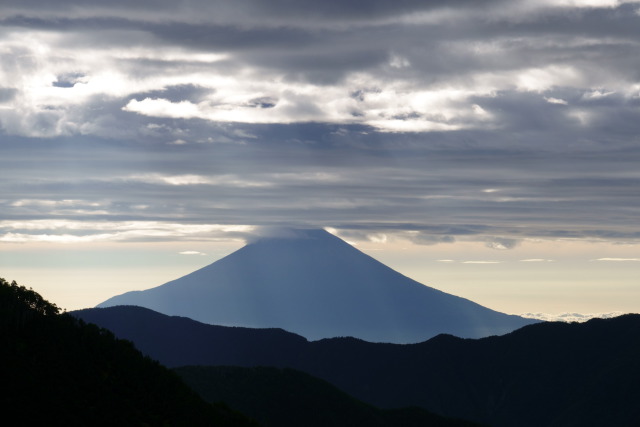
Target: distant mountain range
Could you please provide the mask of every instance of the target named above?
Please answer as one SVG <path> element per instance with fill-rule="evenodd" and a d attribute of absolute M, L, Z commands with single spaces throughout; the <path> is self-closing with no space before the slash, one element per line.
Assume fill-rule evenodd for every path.
<path fill-rule="evenodd" d="M 210 324 L 259 328 L 281 328 L 313 340 L 343 336 L 351 336 L 374 342 L 411 343 L 423 341 L 441 333 L 471 338 L 503 334 L 537 321 L 494 311 L 465 299 L 425 286 L 391 269 L 324 230 L 290 230 L 283 236 L 258 239 L 224 258 L 186 276 L 151 289 L 126 293 L 109 299 L 97 306 L 135 305 L 149 308 L 165 314 L 184 316 Z"/>
<path fill-rule="evenodd" d="M 640 362 L 640 315 L 626 315 L 610 319 L 594 319 L 584 323 L 541 323 L 527 326 L 505 335 L 478 339 L 464 339 L 442 334 L 425 342 L 407 345 L 372 343 L 352 338 L 336 338 L 310 342 L 300 336 L 277 329 L 256 330 L 207 325 L 187 318 L 171 317 L 139 307 L 113 307 L 77 311 L 73 315 L 111 330 L 119 337 L 131 340 L 144 353 L 168 366 L 203 365 L 266 366 L 293 368 L 326 380 L 354 397 L 383 408 L 418 406 L 443 415 L 471 420 L 498 427 L 505 426 L 537 427 L 552 426 L 640 426 Z"/>

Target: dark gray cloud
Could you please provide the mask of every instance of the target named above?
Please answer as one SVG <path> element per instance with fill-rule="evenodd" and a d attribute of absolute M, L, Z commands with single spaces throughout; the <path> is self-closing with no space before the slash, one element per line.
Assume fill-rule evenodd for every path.
<path fill-rule="evenodd" d="M 193 84 L 183 84 L 179 85 L 175 85 L 163 87 L 162 89 L 150 91 L 131 95 L 135 98 L 143 99 L 147 97 L 156 98 L 161 98 L 166 99 L 172 102 L 179 102 L 188 100 L 198 102 L 211 92 L 211 89 L 204 88 Z"/>
<path fill-rule="evenodd" d="M 13 100 L 17 93 L 17 89 L 13 88 L 1 88 L 0 86 L 0 103 L 5 102 L 7 102 Z"/>
<path fill-rule="evenodd" d="M 235 52 L 242 63 L 284 71 L 288 78 L 332 81 L 350 71 L 374 69 L 377 75 L 415 79 L 422 82 L 446 82 L 458 79 L 468 79 L 479 72 L 504 73 L 547 64 L 557 67 L 574 66 L 589 80 L 637 80 L 639 68 L 636 41 L 640 35 L 639 19 L 633 4 L 622 5 L 617 8 L 595 8 L 580 10 L 555 8 L 527 13 L 517 10 L 510 14 L 484 16 L 481 11 L 504 6 L 502 2 L 409 2 L 405 5 L 381 2 L 318 3 L 269 1 L 235 7 L 216 5 L 210 7 L 195 3 L 189 8 L 180 5 L 178 10 L 191 10 L 193 14 L 183 17 L 179 14 L 165 16 L 162 20 L 146 19 L 156 11 L 171 12 L 177 5 L 160 2 L 146 15 L 133 13 L 135 9 L 144 10 L 150 6 L 130 6 L 114 4 L 93 10 L 91 5 L 84 5 L 81 13 L 51 16 L 33 7 L 29 16 L 7 13 L 3 25 L 20 28 L 58 31 L 71 36 L 64 42 L 76 46 L 141 46 L 155 49 L 168 46 L 217 52 Z M 453 18 L 430 21 L 424 25 L 372 21 L 373 17 L 390 17 L 442 8 L 446 4 L 446 8 L 477 7 L 481 13 L 460 14 Z M 402 69 L 382 66 L 391 54 L 399 55 L 412 66 Z M 335 26 L 337 17 L 355 21 L 351 27 Z M 314 25 L 307 25 L 296 16 L 313 16 Z M 78 7 L 74 2 L 60 4 L 59 10 Z M 196 20 L 198 8 L 202 9 L 201 15 L 212 19 Z M 272 19 L 285 19 L 284 24 Z M 251 17 L 261 17 L 255 23 Z"/>
<path fill-rule="evenodd" d="M 91 142 L 84 138 L 50 141 L 16 140 L 2 169 L 9 178 L 3 181 L 3 220 L 63 218 L 67 220 L 152 221 L 191 223 L 333 226 L 374 231 L 418 231 L 411 239 L 417 243 L 450 242 L 461 239 L 476 239 L 509 249 L 519 238 L 536 237 L 635 239 L 639 236 L 633 225 L 640 205 L 632 161 L 615 172 L 630 177 L 616 178 L 588 172 L 590 166 L 603 161 L 597 157 L 572 160 L 569 154 L 561 158 L 555 153 L 532 149 L 528 154 L 468 148 L 465 156 L 453 156 L 450 152 L 426 146 L 421 150 L 384 146 L 372 139 L 368 149 L 351 146 L 345 134 L 338 136 L 332 127 L 298 125 L 262 132 L 257 128 L 245 130 L 262 136 L 240 144 L 207 143 L 179 145 L 153 143 L 150 137 L 148 145 L 97 139 Z M 234 131 L 213 129 L 205 124 L 203 128 L 232 137 Z M 313 137 L 315 144 L 300 142 Z M 31 177 L 24 176 L 25 169 L 33 172 Z M 43 157 L 47 159 L 46 168 L 41 167 Z M 395 135 L 396 140 L 410 137 Z"/>
<path fill-rule="evenodd" d="M 429 244 L 474 240 L 497 249 L 510 249 L 526 238 L 558 238 L 633 241 L 638 240 L 640 137 L 639 13 L 636 4 L 585 8 L 504 1 L 298 2 L 284 1 L 260 2 L 72 2 L 8 1 L 0 25 L 0 138 L 0 238 L 9 241 L 60 234 L 131 240 L 187 239 L 216 237 L 217 229 L 196 228 L 212 224 L 335 226 L 356 237 L 395 232 L 416 243 Z M 169 224 L 191 226 L 172 234 Z"/>
<path fill-rule="evenodd" d="M 364 0 L 345 2 L 337 0 L 329 0 L 322 2 L 306 0 L 301 1 L 281 0 L 259 1 L 261 0 L 246 1 L 238 5 L 231 5 L 223 0 L 214 1 L 194 0 L 178 2 L 163 0 L 152 0 L 138 1 L 133 4 L 127 1 L 112 1 L 107 4 L 98 1 L 62 0 L 53 5 L 41 0 L 8 0 L 3 4 L 9 10 L 25 13 L 60 13 L 64 15 L 83 15 L 88 13 L 117 14 L 127 13 L 131 16 L 141 14 L 152 17 L 156 14 L 174 14 L 193 17 L 200 13 L 214 19 L 238 19 L 247 13 L 262 19 L 266 18 L 339 20 L 367 20 L 385 18 L 426 11 L 457 8 L 472 9 L 486 8 L 487 6 L 505 4 L 500 0 L 440 0 L 421 1 L 413 0 L 398 0 L 392 3 L 382 0 Z"/>

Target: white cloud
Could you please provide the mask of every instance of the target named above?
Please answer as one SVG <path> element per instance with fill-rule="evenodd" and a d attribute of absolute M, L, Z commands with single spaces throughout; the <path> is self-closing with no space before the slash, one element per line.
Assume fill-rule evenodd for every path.
<path fill-rule="evenodd" d="M 544 98 L 548 103 L 562 105 L 568 105 L 568 102 L 565 100 L 557 98 L 551 97 L 544 97 Z"/>
<path fill-rule="evenodd" d="M 203 72 L 194 63 L 212 64 L 229 58 L 229 54 L 181 50 L 168 47 L 167 52 L 143 47 L 116 49 L 93 47 L 91 52 L 82 47 L 66 48 L 66 38 L 47 32 L 28 31 L 16 34 L 12 42 L 34 59 L 30 69 L 21 68 L 20 73 L 7 73 L 4 85 L 18 89 L 19 94 L 0 116 L 3 127 L 11 133 L 34 136 L 54 136 L 96 131 L 96 123 L 85 122 L 98 118 L 79 114 L 74 110 L 101 96 L 123 98 L 138 93 L 161 89 L 170 85 L 195 84 L 214 89 L 213 94 L 198 103 L 191 100 L 172 101 L 158 97 L 127 100 L 122 109 L 126 112 L 137 113 L 148 117 L 189 119 L 196 118 L 218 122 L 247 123 L 264 123 L 327 122 L 368 124 L 385 131 L 400 132 L 447 131 L 485 126 L 493 117 L 478 104 L 466 104 L 466 99 L 480 94 L 476 85 L 454 85 L 448 88 L 418 85 L 400 76 L 391 80 L 377 77 L 375 71 L 350 73 L 343 82 L 332 85 L 317 85 L 289 80 L 276 73 L 266 78 L 262 69 L 248 68 L 239 73 Z M 159 69 L 150 72 L 146 69 L 135 73 L 128 69 L 130 62 L 143 60 L 188 63 L 179 74 Z M 376 93 L 371 93 L 360 103 L 348 95 L 361 84 L 382 88 Z M 52 84 L 61 75 L 76 74 L 82 70 L 72 87 L 56 87 Z M 277 101 L 272 108 L 256 108 L 250 100 L 266 96 Z M 391 61 L 392 67 L 407 68 L 410 60 L 394 54 Z M 46 127 L 36 126 L 35 122 L 43 123 L 45 117 L 48 123 Z M 354 111 L 360 111 L 361 115 L 353 115 Z M 480 91 L 493 90 L 495 86 Z"/>
<path fill-rule="evenodd" d="M 236 239 L 240 236 L 250 233 L 256 227 L 247 225 L 195 224 L 185 224 L 168 222 L 148 221 L 112 221 L 104 222 L 57 220 L 9 221 L 0 221 L 0 231 L 7 231 L 0 235 L 0 242 L 15 243 L 43 242 L 50 243 L 79 243 L 115 241 L 156 240 L 174 240 L 182 238 L 194 238 L 199 240 Z"/>
<path fill-rule="evenodd" d="M 207 254 L 199 251 L 182 251 L 178 253 L 182 255 L 199 255 L 203 256 Z"/>
<path fill-rule="evenodd" d="M 457 89 L 423 88 L 394 86 L 393 82 L 377 81 L 384 90 L 368 93 L 357 103 L 350 94 L 349 86 L 364 81 L 376 86 L 376 79 L 372 76 L 358 75 L 347 81 L 344 87 L 338 85 L 331 87 L 300 85 L 294 82 L 275 85 L 270 82 L 261 83 L 254 80 L 227 82 L 224 90 L 218 90 L 213 97 L 196 104 L 188 101 L 173 102 L 160 98 L 132 99 L 123 107 L 124 111 L 136 113 L 151 117 L 180 118 L 198 118 L 217 122 L 264 123 L 326 122 L 371 125 L 383 131 L 400 132 L 447 131 L 488 126 L 493 116 L 479 105 L 465 102 L 469 97 L 485 94 L 463 87 Z M 277 101 L 271 108 L 257 108 L 248 101 L 255 98 L 257 93 L 271 93 Z M 354 111 L 361 111 L 355 116 Z M 252 88 L 252 93 L 246 90 Z"/>
<path fill-rule="evenodd" d="M 489 242 L 485 244 L 487 245 L 486 246 L 492 249 L 503 250 L 505 250 L 510 249 L 502 243 L 500 242 Z"/>
<path fill-rule="evenodd" d="M 636 262 L 640 261 L 640 258 L 600 258 L 595 260 L 595 261 L 614 262 Z"/>
<path fill-rule="evenodd" d="M 16 207 L 41 206 L 48 207 L 65 207 L 86 206 L 97 207 L 104 206 L 104 204 L 99 202 L 74 199 L 51 200 L 43 199 L 21 199 L 13 202 L 9 205 Z"/>
<path fill-rule="evenodd" d="M 164 183 L 177 186 L 207 184 L 212 184 L 213 180 L 205 176 L 193 175 L 179 175 L 171 176 L 156 174 L 147 174 L 145 175 L 134 175 L 129 178 L 133 180 L 151 183 Z"/>
<path fill-rule="evenodd" d="M 582 98 L 587 100 L 591 100 L 603 98 L 607 97 L 616 93 L 615 92 L 615 91 L 592 90 L 594 91 L 590 91 L 583 94 Z"/>
<path fill-rule="evenodd" d="M 174 102 L 164 99 L 156 99 L 146 98 L 141 101 L 133 99 L 122 109 L 126 111 L 133 112 L 145 115 L 155 117 L 182 118 L 188 119 L 191 118 L 207 118 L 205 113 L 201 112 L 197 105 L 188 101 Z"/>
<path fill-rule="evenodd" d="M 516 239 L 501 237 L 492 237 L 485 245 L 492 249 L 501 250 L 505 250 L 512 249 L 517 246 L 520 242 Z"/>
<path fill-rule="evenodd" d="M 369 241 L 376 243 L 386 243 L 388 239 L 387 235 L 383 233 L 377 233 L 375 234 L 371 234 L 367 235 Z"/>
<path fill-rule="evenodd" d="M 499 264 L 502 262 L 500 261 L 488 261 L 479 260 L 475 261 L 464 261 L 461 263 L 466 264 Z"/>
<path fill-rule="evenodd" d="M 587 8 L 613 8 L 621 5 L 627 3 L 638 3 L 638 0 L 541 0 L 534 0 L 540 4 L 558 7 Z"/>
<path fill-rule="evenodd" d="M 242 178 L 236 175 L 219 175 L 210 177 L 199 175 L 167 175 L 152 173 L 147 174 L 135 174 L 124 178 L 118 177 L 112 178 L 114 180 L 134 181 L 155 184 L 166 184 L 174 186 L 205 185 L 214 185 L 236 187 L 267 187 L 273 184 L 262 181 L 254 181 Z"/>
<path fill-rule="evenodd" d="M 572 66 L 568 65 L 558 65 L 552 64 L 548 66 L 525 69 L 516 73 L 515 78 L 516 86 L 521 90 L 541 92 L 548 90 L 556 86 L 571 86 L 583 83 L 583 77 L 581 72 Z"/>
<path fill-rule="evenodd" d="M 589 111 L 588 110 L 580 109 L 575 109 L 569 112 L 569 116 L 575 118 L 581 125 L 585 126 L 589 125 L 592 121 L 595 115 Z"/>
<path fill-rule="evenodd" d="M 394 68 L 405 68 L 410 66 L 411 65 L 410 61 L 406 58 L 401 56 L 396 55 L 392 55 L 391 59 L 390 60 L 389 65 Z"/>
<path fill-rule="evenodd" d="M 624 314 L 626 313 L 620 312 L 596 313 L 554 313 L 556 314 L 537 312 L 535 313 L 529 312 L 518 314 L 522 317 L 552 322 L 585 322 L 594 318 L 613 318 Z"/>

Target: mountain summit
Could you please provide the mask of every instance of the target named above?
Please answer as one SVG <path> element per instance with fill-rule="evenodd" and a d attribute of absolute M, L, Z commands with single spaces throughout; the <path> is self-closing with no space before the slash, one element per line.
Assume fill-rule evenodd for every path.
<path fill-rule="evenodd" d="M 292 230 L 285 235 L 260 238 L 231 254 L 201 269 L 178 279 L 148 290 L 129 292 L 109 299 L 97 306 L 138 305 L 170 315 L 184 316 L 209 324 L 263 328 L 281 328 L 313 340 L 341 336 L 351 336 L 374 342 L 411 343 L 423 341 L 443 332 L 468 339 L 503 334 L 535 321 L 494 311 L 462 298 L 451 295 L 423 285 L 395 271 L 324 230 Z"/>

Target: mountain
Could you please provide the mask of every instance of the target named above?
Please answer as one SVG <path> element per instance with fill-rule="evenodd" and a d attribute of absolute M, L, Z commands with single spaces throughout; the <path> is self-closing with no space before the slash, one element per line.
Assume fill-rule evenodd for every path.
<path fill-rule="evenodd" d="M 118 337 L 133 342 L 139 350 L 168 367 L 197 365 L 277 366 L 281 367 L 292 366 L 297 359 L 300 352 L 305 352 L 309 342 L 303 337 L 278 329 L 255 329 L 239 327 L 228 327 L 205 324 L 185 317 L 169 316 L 139 306 L 113 306 L 115 307 L 86 309 L 75 311 L 69 313 L 88 323 L 92 323 L 111 331 Z"/>
<path fill-rule="evenodd" d="M 262 238 L 203 268 L 178 279 L 148 290 L 129 292 L 109 299 L 97 306 L 133 305 L 145 307 L 165 314 L 184 316 L 210 324 L 259 328 L 281 328 L 313 340 L 331 337 L 351 336 L 374 342 L 412 343 L 422 341 L 441 333 L 471 338 L 503 334 L 536 321 L 494 311 L 462 298 L 451 295 L 423 285 L 391 269 L 324 230 L 293 230 L 285 237 Z"/>
<path fill-rule="evenodd" d="M 349 427 L 356 426 L 379 427 L 472 427 L 481 425 L 467 421 L 444 418 L 417 407 L 381 410 L 357 400 L 327 382 L 297 370 L 266 367 L 249 368 L 222 366 L 191 366 L 174 369 L 184 381 L 209 402 L 225 401 L 225 403 L 258 421 L 263 427 Z"/>
<path fill-rule="evenodd" d="M 201 365 L 275 366 L 293 368 L 325 380 L 357 399 L 382 408 L 418 406 L 441 415 L 471 420 L 497 427 L 518 426 L 526 427 L 565 426 L 640 426 L 640 362 L 640 315 L 626 315 L 609 319 L 593 319 L 584 323 L 547 322 L 526 326 L 506 335 L 477 339 L 463 339 L 448 335 L 440 335 L 422 343 L 406 344 L 371 343 L 352 338 L 334 338 L 310 342 L 299 336 L 280 330 L 255 330 L 207 325 L 188 319 L 163 315 L 140 307 L 113 307 L 78 311 L 74 315 L 112 330 L 117 336 L 131 340 L 144 353 L 170 366 Z"/>
<path fill-rule="evenodd" d="M 88 324 L 68 314 L 60 314 L 58 307 L 45 300 L 33 290 L 0 279 L 0 377 L 2 381 L 2 418 L 5 425 L 100 426 L 129 425 L 256 426 L 254 422 L 222 405 L 208 404 L 183 383 L 175 373 L 144 356 L 128 341 L 116 339 L 112 333 L 93 324 Z"/>

